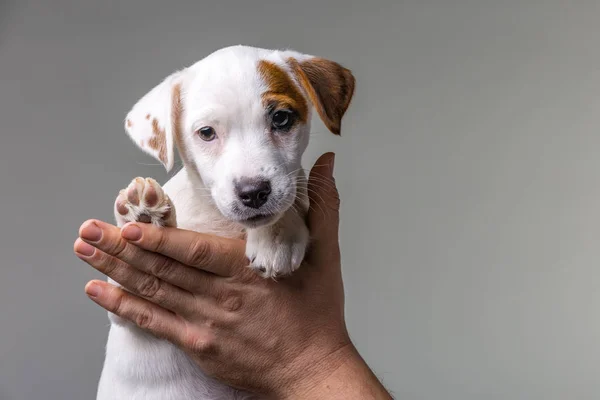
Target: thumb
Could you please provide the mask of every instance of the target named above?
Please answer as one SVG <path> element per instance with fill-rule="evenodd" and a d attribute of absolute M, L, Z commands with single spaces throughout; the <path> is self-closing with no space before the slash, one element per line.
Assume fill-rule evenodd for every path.
<path fill-rule="evenodd" d="M 338 241 L 339 223 L 339 215 L 340 199 L 333 175 L 335 155 L 334 153 L 325 153 L 316 162 L 310 173 L 308 185 L 308 191 L 310 202 L 310 206 L 307 218 L 308 226 L 312 240 L 312 255 L 318 257 L 339 256 L 339 245 Z"/>

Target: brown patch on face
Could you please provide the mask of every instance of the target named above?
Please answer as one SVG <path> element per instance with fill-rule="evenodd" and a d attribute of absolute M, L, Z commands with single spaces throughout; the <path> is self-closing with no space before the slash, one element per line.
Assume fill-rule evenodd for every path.
<path fill-rule="evenodd" d="M 261 96 L 265 107 L 272 107 L 290 109 L 294 110 L 297 114 L 299 119 L 302 123 L 306 123 L 308 112 L 308 108 L 306 100 L 304 96 L 285 70 L 279 66 L 269 61 L 263 60 L 259 60 L 258 69 L 260 75 L 267 84 L 268 88 Z"/>
<path fill-rule="evenodd" d="M 130 128 L 131 127 L 134 125 L 132 124 L 131 120 L 127 119 L 126 124 L 126 126 Z"/>
<path fill-rule="evenodd" d="M 154 134 L 149 140 L 148 143 L 149 147 L 158 152 L 158 157 L 163 163 L 167 163 L 167 153 L 166 135 L 165 130 L 160 128 L 158 121 L 155 117 L 152 121 L 152 130 Z"/>
<path fill-rule="evenodd" d="M 288 60 L 303 87 L 309 95 L 311 101 L 325 124 L 332 133 L 340 135 L 341 129 L 341 120 L 351 102 L 353 96 L 355 85 L 355 79 L 351 71 L 332 61 L 316 57 L 300 62 L 293 58 Z"/>
<path fill-rule="evenodd" d="M 145 120 L 149 120 L 150 118 L 150 114 L 146 114 L 145 118 L 147 119 Z"/>

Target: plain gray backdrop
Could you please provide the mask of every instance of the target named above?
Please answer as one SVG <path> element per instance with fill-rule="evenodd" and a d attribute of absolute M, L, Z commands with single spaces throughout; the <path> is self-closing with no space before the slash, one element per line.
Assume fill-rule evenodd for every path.
<path fill-rule="evenodd" d="M 86 298 L 82 289 L 89 279 L 102 277 L 74 256 L 71 248 L 81 222 L 91 217 L 111 221 L 114 195 L 135 176 L 152 176 L 164 182 L 168 175 L 126 137 L 122 119 L 135 101 L 172 71 L 192 63 L 220 47 L 241 44 L 272 48 L 288 47 L 336 60 L 353 70 L 357 79 L 356 97 L 344 121 L 341 139 L 332 136 L 317 120 L 305 167 L 310 167 L 318 155 L 333 149 L 337 153 L 336 176 L 342 200 L 341 239 L 349 331 L 361 353 L 398 399 L 501 400 L 583 400 L 600 398 L 600 111 L 600 3 L 593 1 L 392 0 L 388 1 L 181 1 L 3 0 L 0 7 L 0 400 L 93 400 L 102 364 L 108 324 L 106 313 Z"/>

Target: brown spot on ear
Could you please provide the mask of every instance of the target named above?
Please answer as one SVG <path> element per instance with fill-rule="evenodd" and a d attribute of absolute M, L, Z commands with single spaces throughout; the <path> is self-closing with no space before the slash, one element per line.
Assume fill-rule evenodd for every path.
<path fill-rule="evenodd" d="M 355 83 L 355 79 L 350 70 L 343 67 L 339 64 L 322 58 L 315 57 L 301 62 L 298 62 L 294 57 L 288 60 L 303 87 L 307 92 L 312 102 L 324 123 L 333 134 L 340 135 L 342 118 L 349 106 L 354 93 Z"/>
<path fill-rule="evenodd" d="M 181 99 L 181 84 L 175 84 L 172 90 L 172 98 L 171 115 L 173 138 L 175 145 L 176 145 L 181 158 L 184 164 L 190 166 L 191 170 L 197 171 L 197 167 L 193 159 L 190 158 L 183 145 L 183 141 L 182 116 L 184 111 Z"/>
<path fill-rule="evenodd" d="M 150 114 L 146 114 L 145 118 L 147 119 L 145 120 L 149 120 L 150 118 Z"/>
<path fill-rule="evenodd" d="M 132 127 L 133 124 L 132 124 L 131 120 L 127 119 L 126 124 L 127 127 Z"/>
<path fill-rule="evenodd" d="M 273 106 L 284 108 L 290 108 L 296 111 L 301 122 L 305 123 L 308 115 L 308 108 L 306 100 L 304 96 L 286 71 L 279 66 L 271 62 L 264 60 L 260 60 L 258 64 L 258 70 L 260 75 L 267 84 L 268 88 L 261 96 L 265 107 Z"/>
<path fill-rule="evenodd" d="M 152 128 L 154 135 L 149 139 L 148 143 L 149 147 L 158 152 L 158 157 L 165 165 L 167 162 L 167 152 L 166 135 L 165 130 L 160 128 L 158 121 L 155 117 L 152 121 Z"/>
<path fill-rule="evenodd" d="M 175 141 L 181 138 L 181 119 L 182 115 L 181 92 L 181 84 L 175 84 L 172 90 L 171 118 L 172 122 L 172 130 Z"/>

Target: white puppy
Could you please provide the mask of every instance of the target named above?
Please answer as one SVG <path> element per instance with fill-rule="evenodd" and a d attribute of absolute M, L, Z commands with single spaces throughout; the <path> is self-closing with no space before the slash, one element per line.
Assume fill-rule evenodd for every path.
<path fill-rule="evenodd" d="M 163 226 L 172 226 L 229 237 L 247 237 L 246 254 L 251 261 L 250 266 L 263 276 L 272 278 L 290 274 L 301 265 L 309 240 L 305 217 L 308 207 L 307 179 L 301 166 L 301 158 L 309 142 L 311 108 L 315 108 L 329 130 L 339 136 L 342 119 L 353 97 L 355 81 L 349 70 L 332 61 L 292 51 L 279 51 L 241 46 L 234 46 L 219 50 L 184 70 L 173 73 L 138 101 L 127 115 L 125 126 L 127 133 L 143 150 L 158 159 L 169 171 L 173 167 L 176 147 L 183 162 L 183 169 L 162 187 L 152 179 L 136 178 L 115 200 L 115 214 L 119 227 L 130 221 L 148 222 Z M 186 400 L 251 398 L 246 394 L 209 379 L 181 350 L 168 342 L 157 339 L 113 314 L 109 314 L 111 322 L 105 362 L 98 390 L 98 400 Z"/>

